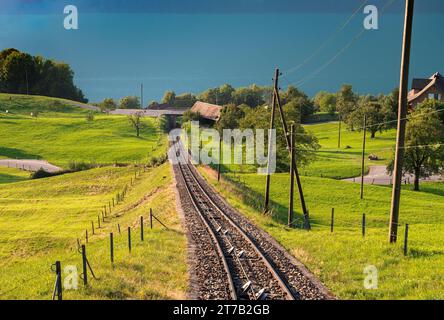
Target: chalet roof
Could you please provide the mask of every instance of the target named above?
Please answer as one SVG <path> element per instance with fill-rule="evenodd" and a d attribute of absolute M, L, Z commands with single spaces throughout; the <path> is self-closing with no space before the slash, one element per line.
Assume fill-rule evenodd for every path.
<path fill-rule="evenodd" d="M 414 101 L 418 98 L 420 97 L 432 87 L 435 86 L 444 92 L 444 80 L 443 76 L 439 73 L 435 73 L 428 79 L 414 79 L 413 82 L 412 89 L 419 91 L 415 94 L 413 94 L 408 98 L 409 102 L 410 103 Z"/>
<path fill-rule="evenodd" d="M 191 109 L 191 111 L 195 113 L 199 113 L 201 117 L 210 120 L 214 121 L 218 121 L 220 117 L 222 106 L 220 106 L 203 102 L 197 101 Z"/>

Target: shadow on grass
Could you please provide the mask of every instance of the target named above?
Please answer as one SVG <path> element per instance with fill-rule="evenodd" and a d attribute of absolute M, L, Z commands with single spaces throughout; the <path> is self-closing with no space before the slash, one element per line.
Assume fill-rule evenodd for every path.
<path fill-rule="evenodd" d="M 2 156 L 13 159 L 35 159 L 37 160 L 42 158 L 38 155 L 32 154 L 19 149 L 3 147 L 0 147 L 0 156 Z"/>
<path fill-rule="evenodd" d="M 410 256 L 413 258 L 425 258 L 434 257 L 439 255 L 443 255 L 444 253 L 443 251 L 433 250 L 425 250 L 415 249 L 411 248 L 409 252 L 409 256 Z"/>

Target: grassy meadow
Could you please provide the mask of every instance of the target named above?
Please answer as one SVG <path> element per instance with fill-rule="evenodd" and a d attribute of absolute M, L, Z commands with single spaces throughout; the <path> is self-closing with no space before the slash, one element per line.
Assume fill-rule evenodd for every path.
<path fill-rule="evenodd" d="M 159 129 L 158 120 L 153 118 L 143 118 L 144 126 L 138 139 L 126 116 L 118 116 L 95 114 L 93 121 L 86 121 L 87 110 L 70 105 L 63 104 L 57 99 L 39 97 L 15 96 L 0 94 L 0 134 L 1 138 L 0 153 L 0 158 L 25 159 L 42 159 L 66 169 L 71 162 L 85 162 L 101 164 L 130 163 L 147 161 L 154 156 L 159 156 L 165 152 L 166 140 Z M 40 110 L 37 117 L 32 117 L 29 112 L 36 109 Z M 57 101 L 57 107 L 52 106 Z M 11 96 L 12 100 L 7 99 Z"/>
<path fill-rule="evenodd" d="M 315 152 L 315 160 L 308 165 L 300 168 L 300 174 L 304 176 L 321 177 L 336 179 L 338 180 L 360 176 L 361 172 L 363 132 L 353 131 L 348 130 L 344 124 L 342 124 L 341 133 L 341 147 L 338 148 L 339 122 L 328 122 L 304 126 L 306 131 L 311 133 L 317 137 L 321 148 Z M 370 133 L 367 133 L 366 150 L 365 171 L 368 172 L 370 166 L 375 165 L 387 165 L 391 159 L 396 138 L 396 130 L 387 130 L 389 131 L 378 132 L 375 139 L 370 139 Z M 221 170 L 226 173 L 232 172 L 241 173 L 251 173 L 256 172 L 257 168 L 253 165 L 241 164 L 234 164 L 232 158 L 232 164 L 222 164 Z M 371 161 L 367 159 L 370 154 L 378 155 L 379 161 Z M 206 143 L 216 149 L 218 148 L 218 142 L 214 143 L 211 140 Z M 229 148 L 227 144 L 223 144 L 222 149 Z M 244 146 L 244 155 L 246 146 Z"/>
<path fill-rule="evenodd" d="M 44 179 L 0 185 L 0 268 L 2 272 L 0 279 L 0 299 L 50 299 L 55 278 L 49 267 L 57 260 L 61 260 L 62 268 L 74 265 L 81 274 L 81 256 L 77 251 L 77 237 L 85 244 L 85 230 L 89 230 L 89 241 L 86 245 L 88 258 L 99 281 L 89 276 L 89 286 L 85 288 L 79 279 L 79 290 L 65 290 L 64 299 L 182 299 L 186 297 L 187 284 L 186 239 L 177 216 L 170 166 L 166 164 L 141 174 L 131 186 L 135 168 L 131 167 L 120 168 L 108 167 Z M 124 201 L 112 209 L 112 215 L 97 230 L 97 218 L 104 206 L 126 186 L 130 185 Z M 148 223 L 149 208 L 153 208 L 154 212 L 171 230 L 166 230 L 156 223 L 153 230 L 149 230 Z M 115 264 L 111 265 L 109 254 L 109 232 L 114 232 L 115 242 Z M 127 226 L 132 227 L 132 253 L 127 253 Z M 145 242 L 140 241 L 140 215 L 145 217 Z M 95 235 L 92 235 L 91 221 L 95 223 Z M 122 234 L 118 234 L 118 223 L 121 227 Z"/>
<path fill-rule="evenodd" d="M 270 215 L 262 215 L 265 177 L 253 174 L 228 175 L 218 184 L 214 171 L 201 167 L 201 172 L 231 204 L 274 237 L 313 272 L 341 299 L 444 299 L 444 250 L 442 245 L 444 238 L 444 202 L 442 198 L 444 184 L 424 184 L 423 192 L 409 191 L 410 185 L 403 191 L 400 217 L 399 242 L 395 245 L 388 244 L 388 228 L 391 192 L 389 188 L 384 186 L 365 186 L 365 200 L 359 200 L 359 185 L 320 177 L 302 177 L 307 206 L 310 211 L 313 230 L 308 232 L 299 228 L 291 229 L 286 227 L 288 207 L 289 174 L 277 174 L 272 176 L 271 197 L 273 210 Z M 379 273 L 378 290 L 366 290 L 363 285 L 365 277 L 364 270 L 369 265 L 376 266 Z M 407 222 L 410 226 L 409 247 L 409 256 L 403 257 L 404 226 Z M 366 214 L 367 224 L 366 237 L 363 239 L 361 224 L 363 212 Z M 335 207 L 335 222 L 334 233 L 330 232 L 331 210 Z M 302 219 L 301 211 L 297 195 L 295 202 L 296 219 Z"/>

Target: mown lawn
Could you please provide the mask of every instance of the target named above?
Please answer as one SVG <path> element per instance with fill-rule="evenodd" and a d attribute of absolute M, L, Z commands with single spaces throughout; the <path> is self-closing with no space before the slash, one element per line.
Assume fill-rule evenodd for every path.
<path fill-rule="evenodd" d="M 126 116 L 116 116 L 95 114 L 93 121 L 86 121 L 86 110 L 71 106 L 74 102 L 60 100 L 64 103 L 53 107 L 55 99 L 43 97 L 12 96 L 12 101 L 8 100 L 9 95 L 1 94 L 0 99 L 0 158 L 37 159 L 43 159 L 66 169 L 71 162 L 85 162 L 101 164 L 130 163 L 147 161 L 154 156 L 161 156 L 166 145 L 166 139 L 159 129 L 158 120 L 153 118 L 143 118 L 144 127 L 141 132 L 140 139 L 136 137 L 135 131 L 131 126 Z M 31 117 L 29 113 L 31 109 L 41 111 L 37 117 Z"/>
<path fill-rule="evenodd" d="M 341 137 L 341 147 L 338 149 L 338 122 L 328 122 L 317 124 L 304 126 L 306 130 L 318 138 L 320 146 L 319 150 L 315 152 L 316 158 L 309 165 L 299 168 L 300 174 L 305 176 L 322 177 L 337 179 L 343 179 L 360 176 L 361 172 L 363 132 L 353 131 L 348 130 L 344 124 L 342 124 Z M 370 133 L 367 133 L 365 164 L 365 171 L 368 172 L 370 166 L 375 165 L 387 165 L 391 159 L 396 137 L 395 129 L 382 132 L 378 132 L 375 139 L 371 139 Z M 258 171 L 254 165 L 246 164 L 234 164 L 234 159 L 232 159 L 231 164 L 223 163 L 221 167 L 222 172 L 229 173 L 252 173 Z M 217 150 L 218 146 L 218 142 L 204 142 L 203 145 Z M 367 159 L 370 154 L 378 155 L 379 161 L 371 161 Z M 222 150 L 229 147 L 224 144 Z M 245 144 L 244 146 L 244 163 L 245 163 Z"/>
<path fill-rule="evenodd" d="M 318 139 L 321 147 L 317 153 L 317 159 L 308 166 L 300 170 L 302 175 L 340 179 L 355 177 L 360 175 L 361 171 L 363 132 L 353 131 L 349 131 L 344 124 L 342 124 L 341 137 L 341 148 L 338 148 L 338 122 L 330 122 L 326 123 L 305 126 L 306 130 L 314 134 Z M 390 160 L 392 156 L 392 150 L 395 144 L 396 136 L 395 130 L 390 130 L 381 133 L 377 132 L 375 140 L 370 138 L 370 133 L 367 133 L 365 170 L 368 171 L 368 167 L 372 165 L 386 165 Z M 380 161 L 369 161 L 367 157 L 371 154 L 377 155 Z"/>
<path fill-rule="evenodd" d="M 443 191 L 442 185 L 424 185 L 424 192 L 417 193 L 407 190 L 403 191 L 400 217 L 399 242 L 395 245 L 388 244 L 388 228 L 390 204 L 390 189 L 382 186 L 365 186 L 365 200 L 359 201 L 359 185 L 324 178 L 310 177 L 302 177 L 307 204 L 310 211 L 313 230 L 309 232 L 299 229 L 290 229 L 285 226 L 288 212 L 289 174 L 272 175 L 271 196 L 273 204 L 273 214 L 264 216 L 262 212 L 265 177 L 254 174 L 242 174 L 237 176 L 234 183 L 229 176 L 217 183 L 214 172 L 204 168 L 199 168 L 204 175 L 231 204 L 274 237 L 295 256 L 310 268 L 340 299 L 444 299 L 444 246 L 444 202 L 439 193 Z M 369 290 L 364 288 L 364 269 L 370 265 L 376 266 L 378 270 L 378 290 Z M 405 223 L 410 223 L 409 256 L 404 258 L 402 245 Z M 361 221 L 363 212 L 367 217 L 367 236 L 362 238 Z M 334 234 L 330 232 L 331 207 L 335 208 L 335 225 Z M 302 218 L 298 199 L 295 205 L 298 220 Z"/>
<path fill-rule="evenodd" d="M 135 170 L 132 166 L 123 168 L 107 167 L 44 179 L 12 183 L 0 186 L 0 266 L 2 273 L 0 280 L 0 299 L 50 299 L 55 278 L 49 267 L 57 260 L 61 260 L 62 268 L 73 266 L 81 273 L 81 256 L 77 250 L 77 237 L 85 245 L 85 230 L 89 230 L 89 241 L 86 245 L 88 258 L 99 281 L 89 276 L 89 286 L 85 288 L 78 277 L 78 290 L 64 290 L 64 299 L 185 299 L 188 282 L 186 255 L 186 239 L 176 212 L 170 167 L 166 164 L 140 175 L 131 186 Z M 125 200 L 112 209 L 112 213 L 121 215 L 107 218 L 99 230 L 97 226 L 98 214 L 125 186 L 129 187 Z M 148 228 L 149 207 L 171 230 L 166 230 L 155 222 L 153 231 Z M 115 242 L 115 265 L 110 264 L 109 249 L 109 232 L 114 232 Z M 132 253 L 127 252 L 127 226 L 132 227 Z M 145 221 L 145 242 L 140 241 L 140 218 L 143 214 Z M 95 235 L 92 235 L 91 221 L 95 224 Z M 122 233 L 117 232 L 120 223 Z"/>

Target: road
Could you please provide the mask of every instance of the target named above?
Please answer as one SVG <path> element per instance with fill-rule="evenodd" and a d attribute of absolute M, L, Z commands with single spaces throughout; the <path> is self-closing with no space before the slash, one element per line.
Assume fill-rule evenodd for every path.
<path fill-rule="evenodd" d="M 390 185 L 392 182 L 392 176 L 387 173 L 387 166 L 370 166 L 369 174 L 364 177 L 364 184 L 386 185 Z M 432 176 L 426 179 L 421 179 L 421 181 L 444 181 L 444 178 L 441 176 Z M 403 180 L 404 183 L 412 184 L 414 181 L 414 175 L 404 175 Z M 356 183 L 361 183 L 361 176 L 353 178 L 343 180 Z"/>

